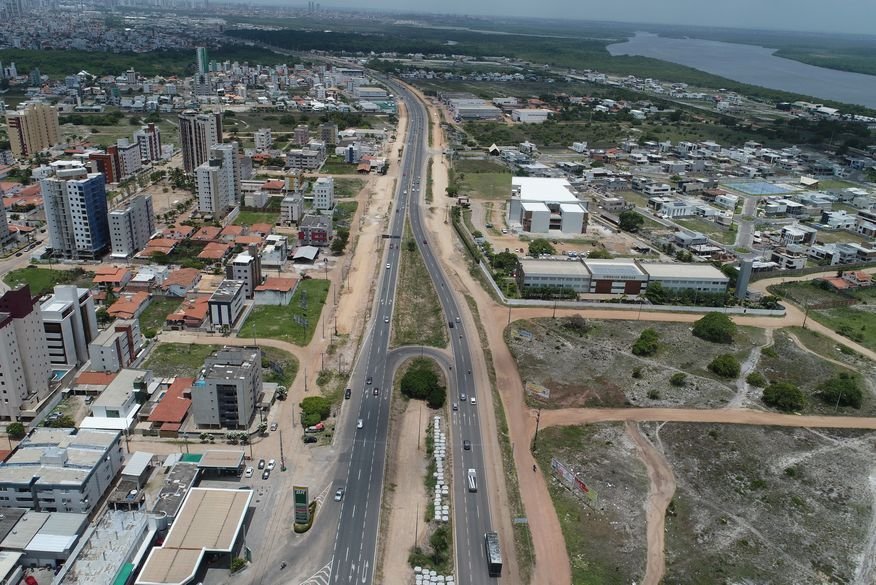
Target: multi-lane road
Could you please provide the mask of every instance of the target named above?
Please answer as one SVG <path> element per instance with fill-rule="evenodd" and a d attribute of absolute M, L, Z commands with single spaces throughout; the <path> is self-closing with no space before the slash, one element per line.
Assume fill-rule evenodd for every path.
<path fill-rule="evenodd" d="M 447 318 L 451 344 L 452 363 L 447 365 L 450 376 L 449 401 L 459 403 L 451 417 L 454 483 L 454 534 L 457 582 L 463 585 L 492 582 L 488 575 L 483 542 L 484 534 L 492 527 L 483 456 L 478 398 L 482 389 L 475 387 L 471 374 L 472 362 L 468 338 L 458 306 L 443 272 L 431 250 L 418 203 L 424 187 L 428 115 L 423 104 L 402 85 L 386 80 L 408 109 L 408 127 L 394 206 L 386 235 L 387 244 L 376 295 L 375 311 L 352 378 L 353 397 L 346 404 L 342 424 L 352 427 L 353 440 L 340 456 L 341 469 L 347 463 L 346 476 L 338 477 L 336 483 L 346 489 L 340 513 L 331 563 L 330 585 L 373 583 L 376 559 L 388 432 L 389 403 L 394 373 L 393 360 L 389 359 L 390 328 L 396 290 L 401 238 L 406 216 Z M 470 493 L 466 480 L 467 469 L 474 469 L 478 479 L 478 491 Z M 463 441 L 471 441 L 471 450 L 463 450 Z"/>

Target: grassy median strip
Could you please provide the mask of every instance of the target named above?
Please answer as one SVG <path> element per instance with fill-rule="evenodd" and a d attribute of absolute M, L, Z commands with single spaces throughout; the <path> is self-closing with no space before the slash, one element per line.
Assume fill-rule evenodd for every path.
<path fill-rule="evenodd" d="M 466 293 L 465 298 L 477 326 L 478 333 L 481 344 L 484 349 L 484 356 L 490 384 L 501 452 L 512 521 L 516 518 L 525 516 L 525 511 L 519 489 L 519 485 L 507 423 L 501 399 L 497 389 L 495 369 L 486 333 L 481 323 L 476 301 Z M 532 539 L 528 524 L 512 522 L 515 539 L 515 550 L 518 566 L 520 581 L 524 585 L 530 582 L 533 566 L 535 561 Z"/>
<path fill-rule="evenodd" d="M 442 348 L 447 345 L 448 335 L 442 309 L 436 292 L 422 257 L 413 238 L 409 225 L 406 224 L 402 240 L 398 245 L 402 245 L 401 262 L 398 278 L 398 285 L 393 317 L 392 346 L 397 347 L 407 345 L 422 345 Z"/>
<path fill-rule="evenodd" d="M 430 204 L 433 200 L 433 182 L 432 173 L 433 165 L 433 161 L 430 157 L 427 168 L 426 182 L 425 202 Z"/>

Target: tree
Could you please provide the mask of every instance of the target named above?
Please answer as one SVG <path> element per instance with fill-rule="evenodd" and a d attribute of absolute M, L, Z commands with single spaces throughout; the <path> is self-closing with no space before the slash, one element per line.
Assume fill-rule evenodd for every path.
<path fill-rule="evenodd" d="M 762 373 L 758 372 L 752 372 L 746 377 L 746 382 L 750 385 L 760 388 L 767 387 L 768 381 Z"/>
<path fill-rule="evenodd" d="M 539 238 L 531 241 L 528 247 L 528 252 L 530 256 L 537 257 L 542 254 L 549 255 L 555 254 L 555 249 L 551 243 L 547 240 L 542 238 Z"/>
<path fill-rule="evenodd" d="M 338 228 L 332 241 L 330 248 L 333 254 L 339 255 L 343 252 L 348 242 L 350 233 L 348 228 Z"/>
<path fill-rule="evenodd" d="M 446 389 L 440 385 L 439 380 L 430 360 L 422 358 L 414 360 L 400 381 L 400 388 L 403 395 L 413 399 L 426 400 L 431 408 L 440 408 L 446 400 Z"/>
<path fill-rule="evenodd" d="M 639 337 L 633 345 L 631 349 L 632 353 L 637 356 L 644 357 L 651 356 L 657 353 L 659 346 L 659 335 L 654 329 L 648 328 L 643 330 Z"/>
<path fill-rule="evenodd" d="M 667 301 L 668 293 L 660 281 L 656 281 L 647 285 L 644 295 L 650 302 L 656 305 L 663 304 Z"/>
<path fill-rule="evenodd" d="M 303 399 L 299 405 L 302 413 L 302 423 L 306 426 L 311 426 L 329 417 L 331 413 L 331 402 L 327 399 L 321 396 L 311 396 Z"/>
<path fill-rule="evenodd" d="M 519 264 L 519 260 L 516 254 L 509 252 L 500 252 L 500 253 L 493 255 L 491 261 L 494 270 L 510 273 L 517 269 Z"/>
<path fill-rule="evenodd" d="M 7 425 L 6 431 L 9 438 L 16 440 L 21 440 L 26 434 L 26 429 L 24 425 L 20 422 L 13 422 Z"/>
<path fill-rule="evenodd" d="M 707 341 L 727 344 L 732 343 L 736 329 L 735 325 L 726 314 L 722 313 L 713 312 L 707 314 L 699 320 L 695 322 L 692 332 L 695 336 Z"/>
<path fill-rule="evenodd" d="M 713 360 L 708 366 L 709 370 L 721 377 L 730 379 L 737 378 L 739 375 L 741 367 L 737 359 L 731 354 L 722 354 L 713 359 Z"/>
<path fill-rule="evenodd" d="M 779 382 L 770 385 L 763 391 L 763 402 L 767 405 L 788 412 L 801 410 L 805 405 L 805 397 L 798 387 L 788 382 Z"/>
<path fill-rule="evenodd" d="M 644 218 L 637 212 L 631 210 L 627 210 L 619 213 L 619 227 L 624 231 L 632 233 L 638 232 L 644 224 Z"/>
<path fill-rule="evenodd" d="M 604 248 L 599 247 L 593 250 L 588 253 L 587 257 L 590 259 L 611 259 L 612 257 L 611 253 Z"/>
<path fill-rule="evenodd" d="M 823 382 L 817 388 L 817 396 L 828 404 L 842 406 L 849 406 L 860 410 L 863 399 L 863 392 L 856 377 L 850 374 L 844 372 Z"/>

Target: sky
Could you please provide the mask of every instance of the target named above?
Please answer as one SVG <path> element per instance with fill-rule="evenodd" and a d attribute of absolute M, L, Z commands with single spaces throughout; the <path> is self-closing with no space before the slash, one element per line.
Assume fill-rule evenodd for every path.
<path fill-rule="evenodd" d="M 509 16 L 537 16 L 547 18 L 571 18 L 589 20 L 786 30 L 836 33 L 873 34 L 876 21 L 876 0 L 621 0 L 617 1 L 595 0 L 471 0 L 370 0 L 366 6 L 378 10 L 422 11 L 449 14 L 503 14 Z M 363 6 L 359 0 L 324 0 L 323 5 L 358 9 Z"/>

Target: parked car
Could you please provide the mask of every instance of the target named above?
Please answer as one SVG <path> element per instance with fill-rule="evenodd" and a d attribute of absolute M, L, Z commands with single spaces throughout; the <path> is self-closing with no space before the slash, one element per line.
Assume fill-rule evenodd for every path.
<path fill-rule="evenodd" d="M 266 462 L 264 459 L 260 459 L 258 463 L 258 469 L 260 469 L 260 470 L 265 468 Z"/>
<path fill-rule="evenodd" d="M 272 424 L 271 422 L 270 429 L 272 431 L 276 431 L 278 428 L 278 424 L 277 422 L 273 422 Z"/>
<path fill-rule="evenodd" d="M 267 470 L 269 470 L 269 471 L 274 469 L 276 463 L 274 459 L 270 459 L 267 465 Z"/>
<path fill-rule="evenodd" d="M 317 437 L 316 437 L 312 435 L 306 435 L 303 437 L 303 441 L 306 445 L 307 444 L 317 443 Z"/>
<path fill-rule="evenodd" d="M 348 388 L 346 390 L 345 388 L 345 393 L 344 395 L 345 399 L 350 399 L 351 397 L 351 390 L 352 389 Z"/>
<path fill-rule="evenodd" d="M 249 468 L 248 466 L 245 472 L 245 477 L 247 478 L 251 478 L 253 475 L 254 471 L 252 467 L 250 466 Z"/>
<path fill-rule="evenodd" d="M 262 475 L 262 479 L 266 481 L 269 477 L 271 472 L 267 469 L 265 469 Z"/>

